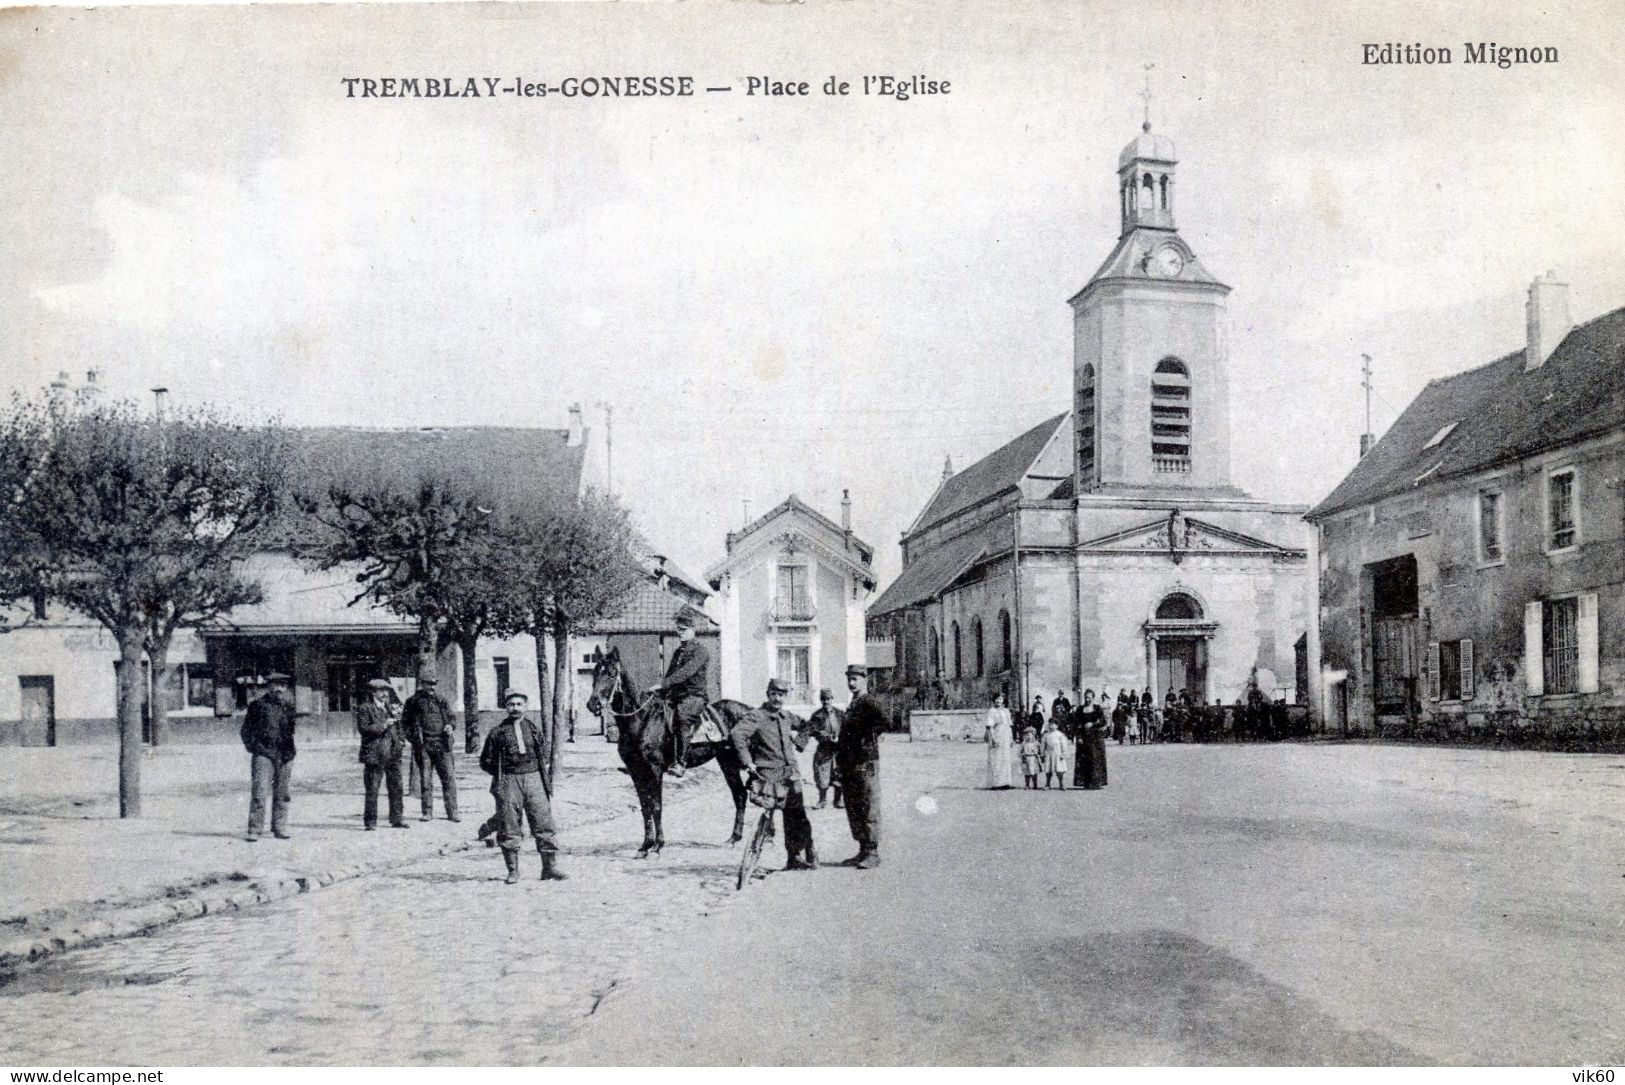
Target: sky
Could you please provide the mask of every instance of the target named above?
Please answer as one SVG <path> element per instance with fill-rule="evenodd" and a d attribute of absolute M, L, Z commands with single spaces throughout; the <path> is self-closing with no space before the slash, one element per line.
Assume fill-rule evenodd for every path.
<path fill-rule="evenodd" d="M 1258 498 L 1312 504 L 1352 468 L 1363 423 L 1360 354 L 1373 356 L 1377 432 L 1429 381 L 1520 347 L 1528 282 L 1549 268 L 1570 284 L 1577 321 L 1625 306 L 1625 19 L 1618 0 L 1572 4 L 1426 3 L 1084 2 L 375 5 L 0 10 L 0 391 L 37 391 L 57 374 L 99 367 L 110 393 L 148 399 L 151 387 L 293 424 L 563 426 L 575 401 L 601 436 L 605 403 L 613 409 L 615 486 L 650 539 L 695 573 L 723 557 L 724 534 L 793 492 L 833 516 L 849 488 L 856 532 L 875 546 L 882 585 L 898 570 L 898 538 L 937 486 L 945 455 L 961 468 L 1070 403 L 1072 296 L 1117 240 L 1116 154 L 1139 130 L 1149 63 L 1152 124 L 1178 147 L 1177 224 L 1204 264 L 1229 286 L 1233 477 Z M 685 76 L 732 92 L 654 99 L 347 99 L 344 77 L 560 78 L 628 74 Z M 1463 64 L 1463 41 L 1555 46 L 1558 64 L 1501 68 Z M 1362 66 L 1361 45 L 1389 41 L 1450 45 L 1455 65 Z M 899 100 L 859 92 L 865 73 L 949 80 L 949 94 Z M 749 76 L 811 83 L 809 98 L 747 96 Z M 855 86 L 846 98 L 817 93 L 831 74 Z"/>

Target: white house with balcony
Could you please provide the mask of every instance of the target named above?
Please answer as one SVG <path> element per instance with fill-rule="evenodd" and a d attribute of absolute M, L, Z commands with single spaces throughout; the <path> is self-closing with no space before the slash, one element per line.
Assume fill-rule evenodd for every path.
<path fill-rule="evenodd" d="M 803 716 L 816 708 L 819 688 L 835 689 L 838 701 L 845 702 L 845 667 L 866 658 L 864 606 L 875 585 L 872 547 L 852 534 L 850 497 L 844 493 L 839 524 L 791 495 L 767 513 L 726 537 L 726 556 L 707 571 L 706 578 L 716 593 L 714 609 L 721 627 L 720 676 L 723 696 L 754 704 L 762 701 L 767 681 L 775 676 L 792 684 L 788 708 Z"/>

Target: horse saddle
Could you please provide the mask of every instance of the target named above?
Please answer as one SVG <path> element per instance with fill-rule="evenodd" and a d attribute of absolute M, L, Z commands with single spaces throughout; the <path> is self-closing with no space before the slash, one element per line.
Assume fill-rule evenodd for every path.
<path fill-rule="evenodd" d="M 715 742 L 721 742 L 727 739 L 716 713 L 714 706 L 708 704 L 702 711 L 699 724 L 690 738 L 690 743 Z"/>
<path fill-rule="evenodd" d="M 779 777 L 769 778 L 763 775 L 757 775 L 751 779 L 747 791 L 747 797 L 752 804 L 768 810 L 775 810 L 783 807 L 789 794 L 791 784 L 787 779 Z"/>

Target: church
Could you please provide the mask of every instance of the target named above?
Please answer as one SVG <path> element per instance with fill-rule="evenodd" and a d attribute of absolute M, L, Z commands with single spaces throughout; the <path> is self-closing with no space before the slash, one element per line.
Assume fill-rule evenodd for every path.
<path fill-rule="evenodd" d="M 1254 681 L 1270 699 L 1307 700 L 1308 675 L 1318 670 L 1312 626 L 1310 540 L 1302 506 L 1267 503 L 1244 492 L 1231 482 L 1226 306 L 1230 289 L 1206 267 L 1175 225 L 1177 161 L 1173 142 L 1146 125 L 1121 153 L 1117 174 L 1121 236 L 1095 274 L 1072 297 L 1074 398 L 1070 410 L 1047 419 L 960 472 L 947 465 L 935 492 L 901 538 L 903 571 L 867 611 L 870 637 L 891 641 L 896 663 L 885 684 L 900 706 L 977 707 L 1001 690 L 1022 705 L 1083 689 L 1154 689 L 1159 703 L 1174 689 L 1194 700 L 1233 702 Z"/>

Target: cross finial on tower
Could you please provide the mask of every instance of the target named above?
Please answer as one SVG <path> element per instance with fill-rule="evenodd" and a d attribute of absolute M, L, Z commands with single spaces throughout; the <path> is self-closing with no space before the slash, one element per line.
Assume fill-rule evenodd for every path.
<path fill-rule="evenodd" d="M 1143 65 L 1145 73 L 1145 85 L 1140 94 L 1144 103 L 1144 111 L 1143 130 L 1147 132 L 1151 131 L 1150 106 L 1153 95 L 1152 90 L 1150 73 L 1154 67 L 1154 63 L 1147 63 Z"/>

